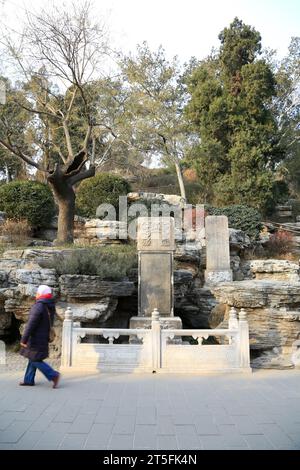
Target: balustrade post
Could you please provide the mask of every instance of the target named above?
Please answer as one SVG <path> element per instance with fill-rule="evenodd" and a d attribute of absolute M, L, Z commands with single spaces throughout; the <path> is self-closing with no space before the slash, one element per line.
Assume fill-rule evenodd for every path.
<path fill-rule="evenodd" d="M 229 312 L 229 318 L 228 325 L 229 329 L 237 329 L 239 324 L 238 322 L 237 311 L 233 306 L 232 306 Z"/>
<path fill-rule="evenodd" d="M 250 369 L 250 355 L 249 332 L 249 327 L 247 319 L 247 314 L 245 310 L 241 308 L 239 315 L 239 337 L 240 359 L 240 367 L 244 369 Z"/>
<path fill-rule="evenodd" d="M 61 362 L 61 366 L 65 368 L 67 367 L 71 367 L 72 363 L 72 333 L 73 321 L 72 317 L 73 317 L 72 311 L 69 306 L 66 311 L 63 323 L 62 334 L 62 345 Z"/>
<path fill-rule="evenodd" d="M 156 307 L 152 313 L 152 323 L 151 327 L 152 331 L 152 356 L 153 372 L 157 371 L 156 370 L 161 368 L 161 327 L 159 319 L 159 312 L 157 308 Z"/>

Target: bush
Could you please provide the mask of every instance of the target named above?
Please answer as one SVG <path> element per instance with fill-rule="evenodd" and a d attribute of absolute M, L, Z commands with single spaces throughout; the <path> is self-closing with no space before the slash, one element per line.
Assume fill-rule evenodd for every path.
<path fill-rule="evenodd" d="M 81 250 L 75 250 L 70 257 L 61 255 L 54 255 L 54 257 L 48 260 L 43 260 L 43 267 L 53 268 L 57 271 L 58 275 L 69 274 L 91 275 L 95 275 L 99 276 L 103 279 L 110 280 L 119 280 L 125 277 L 130 269 L 137 267 L 137 255 L 136 248 L 132 246 L 124 246 L 123 245 L 110 247 L 91 247 Z"/>
<path fill-rule="evenodd" d="M 291 253 L 293 249 L 293 234 L 285 230 L 279 230 L 274 234 L 272 234 L 268 242 L 266 243 L 265 248 L 268 257 L 274 257 L 279 256 L 286 255 Z"/>
<path fill-rule="evenodd" d="M 186 194 L 187 202 L 194 205 L 201 204 L 204 199 L 203 191 L 203 187 L 201 183 L 197 182 L 186 182 L 185 185 Z"/>
<path fill-rule="evenodd" d="M 8 241 L 16 245 L 20 246 L 24 245 L 30 236 L 32 231 L 31 227 L 26 219 L 6 219 L 4 223 L 0 227 L 0 231 L 1 235 L 7 237 Z"/>
<path fill-rule="evenodd" d="M 99 205 L 105 203 L 113 205 L 116 209 L 118 214 L 119 196 L 125 196 L 130 190 L 130 185 L 124 178 L 106 173 L 100 173 L 93 177 L 82 182 L 77 190 L 76 205 L 78 214 L 79 214 L 85 217 L 96 217 L 96 211 Z"/>
<path fill-rule="evenodd" d="M 31 226 L 34 228 L 46 227 L 50 219 L 55 215 L 55 203 L 50 188 L 45 184 L 34 181 L 14 181 L 0 186 L 0 211 L 4 211 L 9 219 L 21 219 L 26 218 Z"/>
<path fill-rule="evenodd" d="M 210 206 L 206 206 L 205 208 L 208 215 L 225 215 L 228 217 L 229 227 L 231 228 L 238 229 L 243 231 L 253 240 L 258 239 L 262 226 L 261 216 L 259 212 L 255 209 L 251 207 L 244 205 L 234 205 L 221 208 L 217 208 Z"/>

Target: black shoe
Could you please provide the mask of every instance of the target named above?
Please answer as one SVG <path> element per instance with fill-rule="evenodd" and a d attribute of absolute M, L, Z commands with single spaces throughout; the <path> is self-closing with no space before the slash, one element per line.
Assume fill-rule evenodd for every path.
<path fill-rule="evenodd" d="M 33 384 L 21 382 L 18 384 L 21 386 L 35 386 L 34 382 Z"/>

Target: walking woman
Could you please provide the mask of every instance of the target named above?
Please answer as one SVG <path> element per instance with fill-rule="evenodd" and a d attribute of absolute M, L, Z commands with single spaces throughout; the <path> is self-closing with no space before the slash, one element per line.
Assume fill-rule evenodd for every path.
<path fill-rule="evenodd" d="M 50 335 L 56 312 L 51 288 L 45 285 L 38 286 L 36 297 L 36 301 L 30 310 L 29 319 L 20 343 L 22 348 L 20 352 L 24 357 L 28 358 L 28 363 L 23 382 L 20 383 L 21 386 L 34 386 L 36 370 L 40 370 L 48 380 L 53 382 L 53 388 L 57 387 L 59 382 L 60 374 L 42 360 L 48 357 L 49 351 L 48 346 Z"/>

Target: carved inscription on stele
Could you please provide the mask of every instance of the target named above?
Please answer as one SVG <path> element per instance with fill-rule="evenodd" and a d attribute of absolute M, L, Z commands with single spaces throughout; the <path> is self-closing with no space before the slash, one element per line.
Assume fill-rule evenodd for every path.
<path fill-rule="evenodd" d="M 175 251 L 174 223 L 174 219 L 171 217 L 139 217 L 138 221 L 137 242 L 137 247 L 139 251 Z"/>

